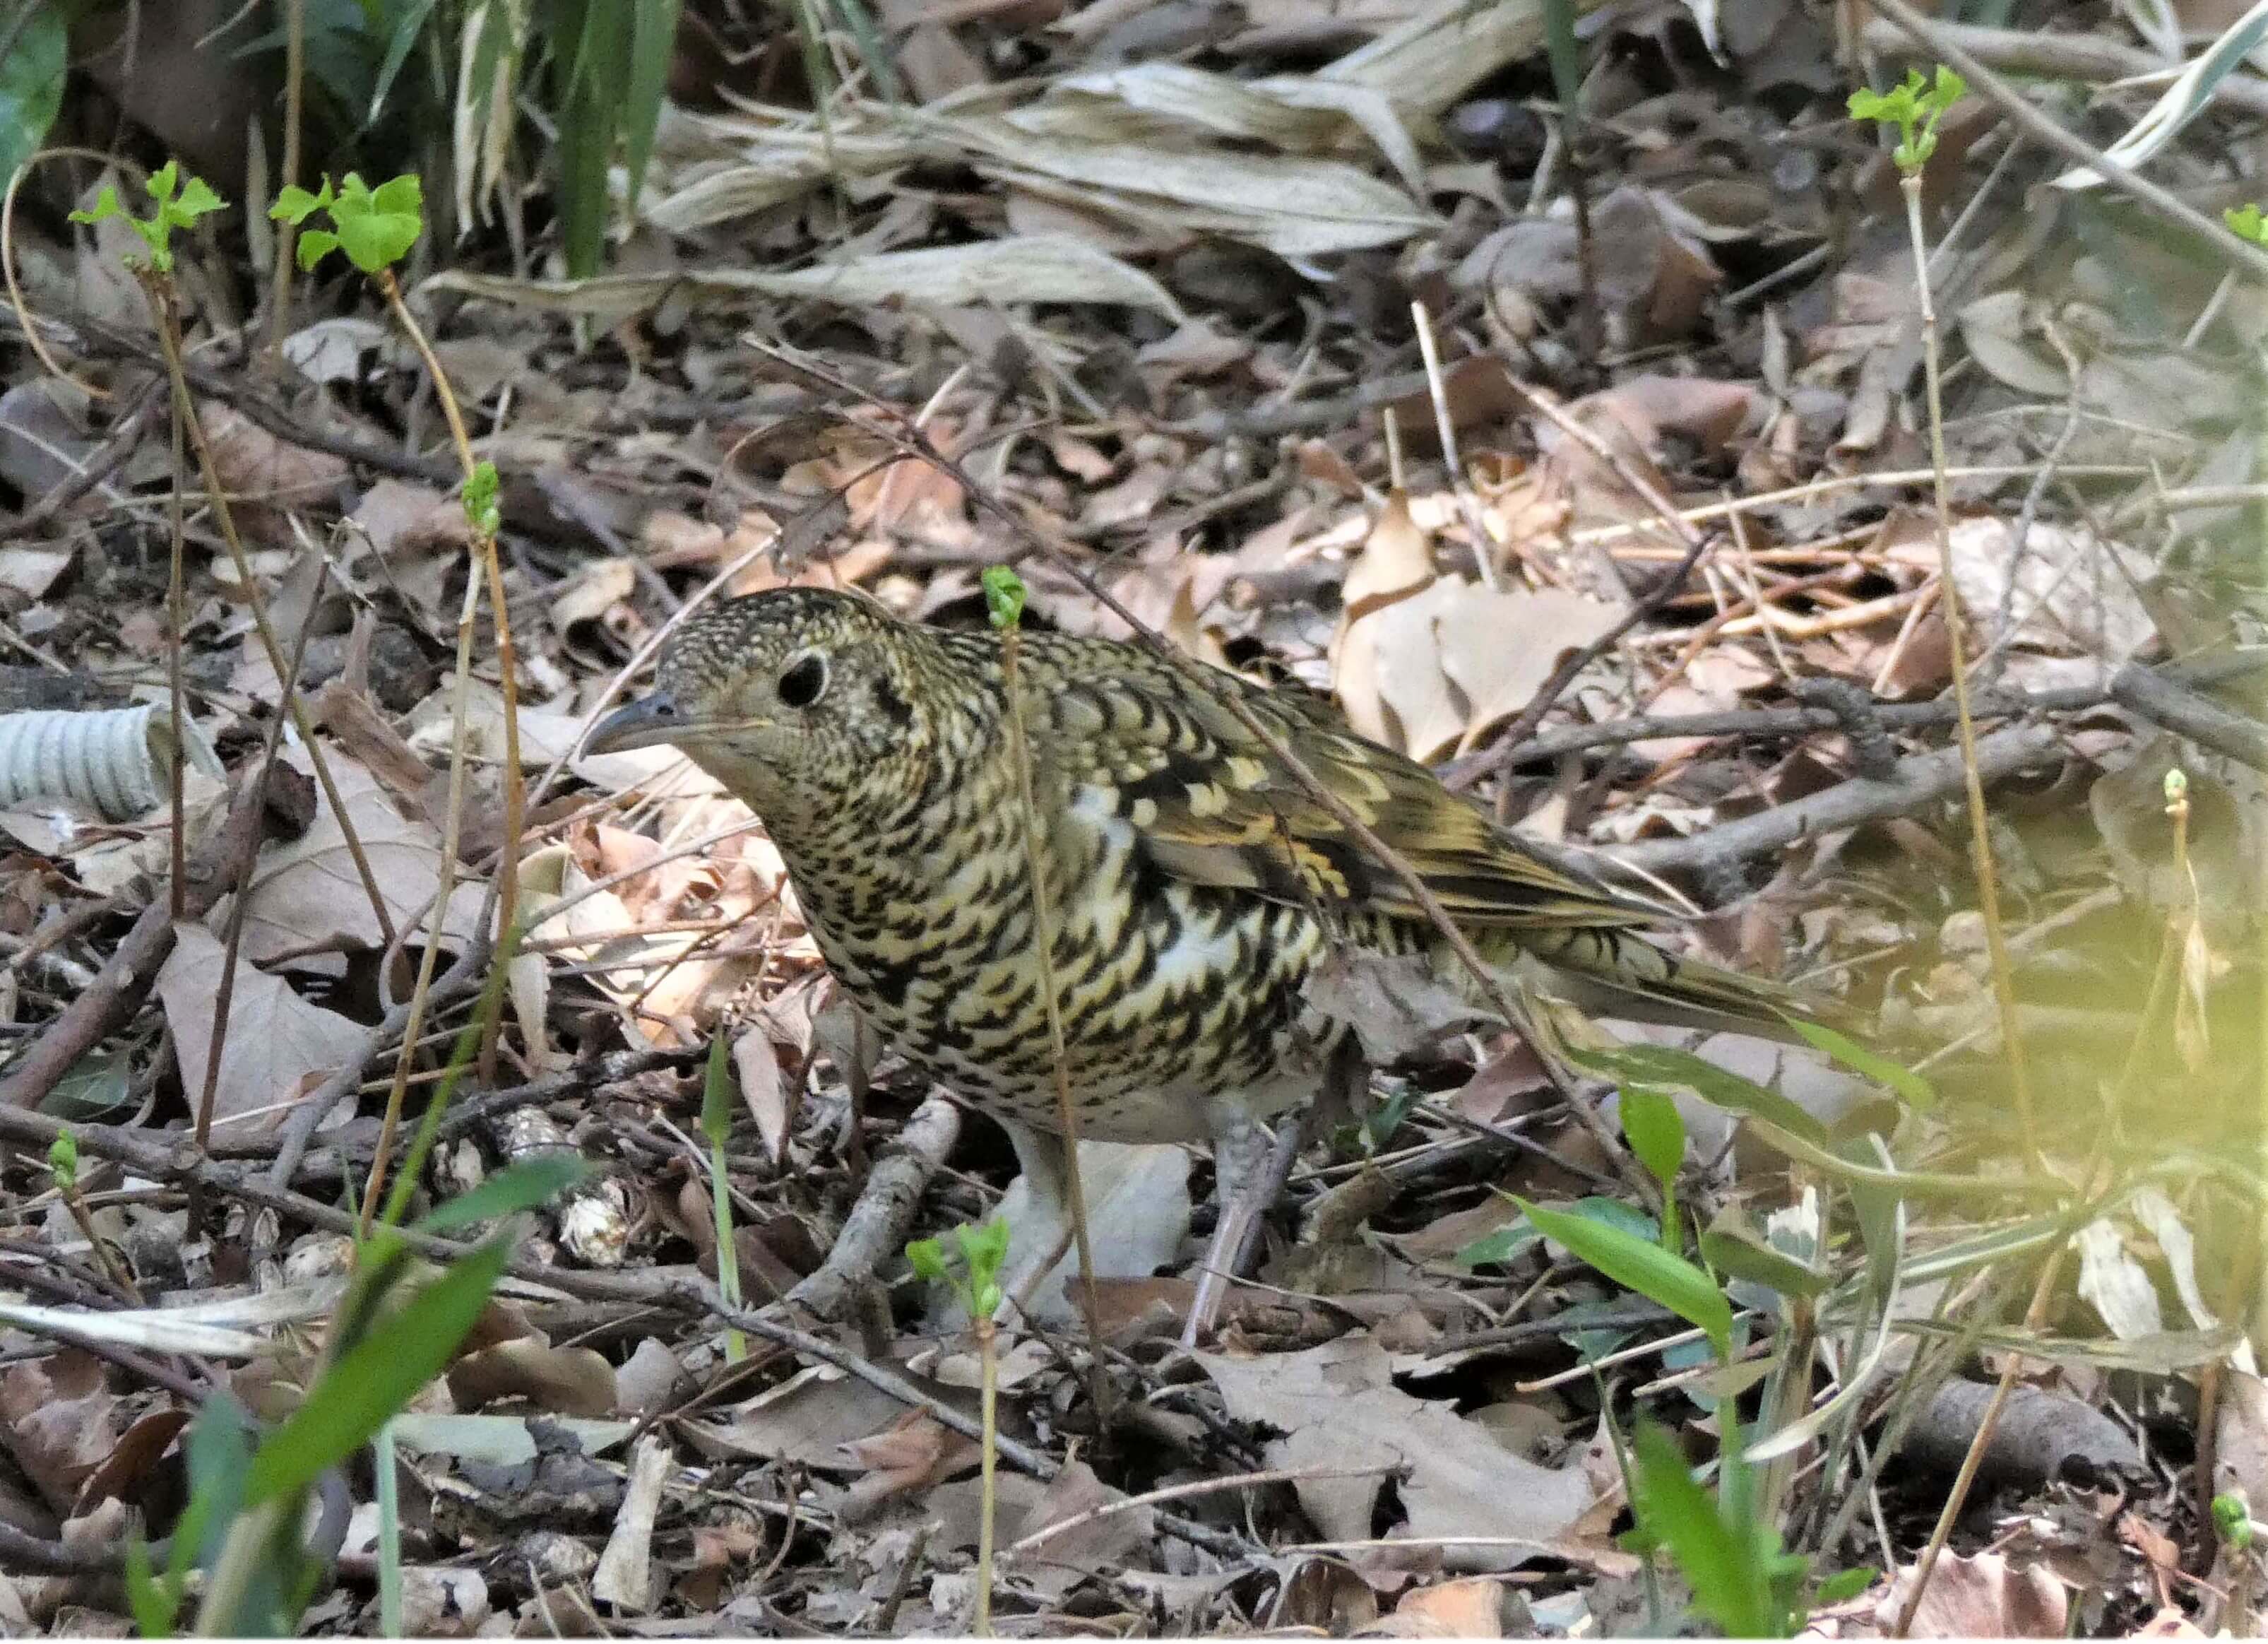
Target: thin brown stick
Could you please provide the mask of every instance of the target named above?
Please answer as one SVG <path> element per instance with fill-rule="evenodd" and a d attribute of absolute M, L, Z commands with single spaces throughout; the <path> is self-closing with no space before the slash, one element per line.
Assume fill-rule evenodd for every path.
<path fill-rule="evenodd" d="M 173 305 L 152 288 L 150 303 L 158 321 L 158 333 L 178 410 L 189 434 L 208 487 L 212 507 L 265 654 L 277 675 L 279 695 L 284 708 L 291 716 L 372 910 L 374 920 L 390 947 L 397 940 L 392 919 L 355 825 L 335 783 L 294 679 L 288 672 L 288 661 L 227 502 L 212 449 L 189 391 L 180 333 L 173 320 Z"/>
<path fill-rule="evenodd" d="M 1934 299 L 1927 275 L 1927 249 L 1923 221 L 1920 171 L 1913 168 L 1901 177 L 1911 244 L 1917 268 L 1933 485 L 1934 514 L 1940 564 L 1939 582 L 1970 822 L 1971 853 L 2011 1087 L 2031 1168 L 2041 1168 L 2038 1131 L 2016 1004 L 1983 784 L 1966 652 L 1968 644 L 1951 542 L 1951 506 L 1943 426 L 1940 348 Z"/>

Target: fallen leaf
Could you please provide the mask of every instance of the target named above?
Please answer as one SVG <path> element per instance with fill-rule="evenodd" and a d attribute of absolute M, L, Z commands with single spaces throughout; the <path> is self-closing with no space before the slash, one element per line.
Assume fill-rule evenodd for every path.
<path fill-rule="evenodd" d="M 247 951 L 237 956 L 225 1037 L 214 1087 L 213 1132 L 232 1142 L 266 1133 L 282 1123 L 294 1103 L 323 1077 L 364 1055 L 367 1031 L 357 1022 L 306 1000 L 282 977 L 257 968 Z M 171 1029 L 183 1087 L 194 1104 L 202 1090 L 217 1029 L 213 1008 L 228 958 L 221 940 L 202 923 L 178 925 L 175 946 L 160 969 L 155 985 Z M 351 1112 L 343 1108 L 335 1116 L 342 1123 Z"/>
<path fill-rule="evenodd" d="M 387 940 L 328 794 L 320 794 L 315 821 L 298 840 L 264 849 L 255 867 L 243 918 L 242 954 L 257 965 L 320 952 L 380 947 Z M 328 765 L 394 931 L 424 930 L 430 902 L 440 885 L 440 836 L 426 823 L 405 818 L 372 774 L 333 752 Z M 474 933 L 483 898 L 482 887 L 460 876 L 450 900 L 444 938 L 461 941 Z M 306 755 L 294 749 L 284 758 L 303 771 L 312 767 Z M 225 923 L 232 897 L 213 911 L 214 923 Z"/>
<path fill-rule="evenodd" d="M 1242 1358 L 1219 1353 L 1197 1354 L 1236 1419 L 1262 1422 L 1285 1434 L 1267 1446 L 1267 1464 L 1307 1473 L 1295 1486 L 1303 1508 L 1328 1539 L 1369 1539 L 1379 1494 L 1388 1477 L 1398 1477 L 1405 1532 L 1415 1543 L 1438 1539 L 1447 1567 L 1473 1572 L 1514 1569 L 1540 1558 L 1572 1559 L 1594 1567 L 1635 1568 L 1633 1559 L 1602 1547 L 1576 1547 L 1565 1535 L 1592 1505 L 1595 1495 L 1581 1468 L 1544 1469 L 1505 1448 L 1488 1430 L 1458 1417 L 1451 1404 L 1417 1399 L 1391 1384 L 1391 1358 L 1374 1338 L 1359 1333 L 1301 1353 Z"/>

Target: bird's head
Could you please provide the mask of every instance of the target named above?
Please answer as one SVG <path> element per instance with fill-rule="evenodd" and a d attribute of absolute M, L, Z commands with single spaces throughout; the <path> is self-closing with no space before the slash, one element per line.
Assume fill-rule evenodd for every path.
<path fill-rule="evenodd" d="M 600 754 L 662 744 L 676 746 L 770 823 L 791 822 L 804 815 L 836 815 L 853 796 L 887 790 L 891 776 L 925 765 L 935 730 L 924 706 L 936 693 L 924 686 L 934 669 L 926 633 L 862 595 L 789 587 L 721 602 L 693 616 L 662 652 L 654 689 L 600 721 L 585 747 Z"/>

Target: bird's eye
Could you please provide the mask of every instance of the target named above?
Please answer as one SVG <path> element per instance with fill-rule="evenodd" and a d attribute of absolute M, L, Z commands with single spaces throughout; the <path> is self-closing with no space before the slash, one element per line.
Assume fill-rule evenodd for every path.
<path fill-rule="evenodd" d="M 819 652 L 808 652 L 794 659 L 781 674 L 777 683 L 777 696 L 782 704 L 789 708 L 800 709 L 811 706 L 823 695 L 829 679 L 826 657 Z"/>

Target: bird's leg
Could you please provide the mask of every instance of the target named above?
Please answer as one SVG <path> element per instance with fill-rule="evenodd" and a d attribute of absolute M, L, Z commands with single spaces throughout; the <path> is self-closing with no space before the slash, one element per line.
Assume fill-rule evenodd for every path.
<path fill-rule="evenodd" d="M 1038 1288 L 1066 1255 L 1075 1235 L 1068 1213 L 1068 1150 L 1063 1137 L 1004 1121 L 1017 1155 L 1028 1200 L 1027 1210 L 1011 1231 L 1010 1257 L 998 1279 L 1004 1300 L 996 1318 L 1004 1321 L 1026 1309 Z"/>
<path fill-rule="evenodd" d="M 1225 1118 L 1216 1128 L 1213 1139 L 1219 1218 L 1203 1266 L 1182 1340 L 1183 1347 L 1193 1347 L 1211 1329 L 1231 1281 L 1241 1272 L 1263 1216 L 1279 1195 L 1303 1141 L 1306 1110 L 1280 1118 L 1275 1135 L 1241 1112 Z"/>

